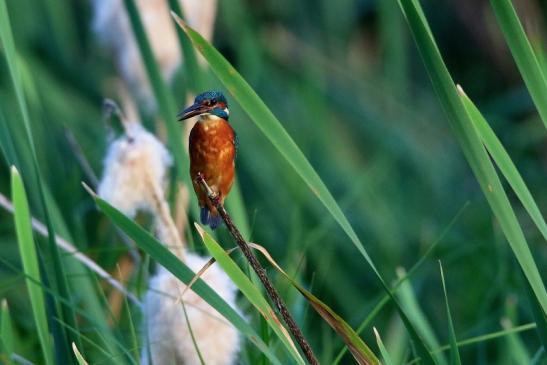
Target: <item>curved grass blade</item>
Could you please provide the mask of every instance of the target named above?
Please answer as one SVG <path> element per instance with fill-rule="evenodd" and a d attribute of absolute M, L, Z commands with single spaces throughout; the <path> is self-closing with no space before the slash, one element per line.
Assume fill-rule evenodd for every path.
<path fill-rule="evenodd" d="M 400 299 L 403 306 L 427 345 L 430 348 L 435 348 L 440 346 L 440 343 L 431 324 L 426 317 L 419 303 L 410 280 L 403 280 L 404 278 L 409 276 L 403 268 L 397 268 L 397 274 L 398 280 L 401 284 L 397 294 Z M 439 365 L 449 365 L 443 354 L 433 354 L 433 356 Z"/>
<path fill-rule="evenodd" d="M 382 355 L 383 360 L 385 365 L 394 365 L 394 362 L 392 361 L 391 357 L 388 352 L 384 345 L 378 332 L 375 327 L 373 329 L 380 352 Z"/>
<path fill-rule="evenodd" d="M 488 150 L 491 156 L 502 173 L 545 239 L 547 241 L 547 225 L 535 201 L 509 155 L 479 110 L 458 84 L 457 88 L 461 99 L 484 144 Z"/>
<path fill-rule="evenodd" d="M 444 296 L 446 307 L 448 322 L 449 335 L 451 352 L 451 365 L 461 365 L 461 361 L 458 349 L 457 343 L 457 339 L 455 333 L 454 327 L 450 311 L 449 302 L 448 303 L 447 293 L 443 270 L 441 262 L 439 260 L 439 265 Z"/>
<path fill-rule="evenodd" d="M 540 64 L 519 20 L 516 12 L 510 0 L 490 0 L 491 4 L 501 29 L 529 92 L 543 122 L 547 129 L 547 77 L 543 72 Z"/>
<path fill-rule="evenodd" d="M 348 349 L 358 364 L 365 365 L 379 365 L 380 363 L 372 351 L 349 325 L 337 314 L 328 306 L 308 291 L 302 287 L 293 280 L 286 276 L 294 287 L 304 296 L 315 310 L 342 338 L 346 344 Z"/>
<path fill-rule="evenodd" d="M 306 364 L 299 353 L 288 332 L 283 326 L 274 311 L 255 285 L 250 280 L 225 251 L 200 225 L 194 224 L 197 230 L 210 254 L 212 255 L 222 268 L 244 295 L 256 308 L 285 346 L 295 361 L 300 364 Z"/>
<path fill-rule="evenodd" d="M 72 348 L 76 358 L 79 365 L 89 365 L 85 359 L 83 357 L 79 351 L 75 343 L 72 343 Z"/>
<path fill-rule="evenodd" d="M 1 315 L 0 334 L 0 338 L 2 346 L 2 350 L 3 356 L 0 356 L 0 359 L 6 363 L 6 365 L 14 364 L 12 363 L 11 356 L 14 351 L 14 337 L 13 326 L 7 302 L 4 298 L 1 304 Z"/>
<path fill-rule="evenodd" d="M 41 282 L 39 265 L 38 260 L 35 243 L 33 238 L 28 203 L 22 180 L 16 168 L 12 166 L 11 173 L 12 199 L 15 211 L 14 216 L 19 249 L 24 271 L 27 275 L 36 281 Z M 43 294 L 39 285 L 34 282 L 27 279 L 26 281 L 35 323 L 45 363 L 48 365 L 54 365 L 54 358 L 52 350 L 52 344 L 50 338 Z"/>
<path fill-rule="evenodd" d="M 308 160 L 290 136 L 270 110 L 250 86 L 224 57 L 198 33 L 183 22 L 176 14 L 172 13 L 173 17 L 190 38 L 195 48 L 197 48 L 208 62 L 213 71 L 247 113 L 251 119 L 266 136 L 289 163 L 331 214 L 367 262 L 394 303 L 411 337 L 415 342 L 418 351 L 423 360 L 430 365 L 435 363 L 423 341 L 415 330 L 413 326 L 377 269 L 340 207 Z"/>
<path fill-rule="evenodd" d="M 120 212 L 105 201 L 93 194 L 96 204 L 104 214 L 110 218 L 112 222 L 125 232 L 142 249 L 153 259 L 163 266 L 182 282 L 188 285 L 196 274 L 182 262 L 163 245 L 141 227 Z M 261 351 L 266 355 L 273 364 L 281 365 L 281 363 L 273 353 L 264 343 L 258 335 L 240 315 L 229 305 L 212 289 L 203 281 L 199 278 L 191 288 L 196 293 L 231 323 Z"/>
<path fill-rule="evenodd" d="M 454 132 L 495 216 L 498 220 L 502 229 L 517 260 L 541 305 L 543 311 L 547 314 L 547 292 L 525 238 L 496 172 L 462 102 L 457 93 L 455 85 L 442 58 L 439 50 L 428 28 L 425 18 L 420 16 L 421 8 L 417 0 L 399 0 L 400 3 L 434 87 L 444 108 Z"/>

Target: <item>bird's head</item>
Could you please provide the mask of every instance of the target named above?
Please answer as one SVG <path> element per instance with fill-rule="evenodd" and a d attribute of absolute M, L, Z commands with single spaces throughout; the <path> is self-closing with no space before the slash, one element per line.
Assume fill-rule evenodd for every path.
<path fill-rule="evenodd" d="M 229 116 L 229 112 L 226 98 L 224 96 L 220 91 L 208 91 L 197 95 L 193 104 L 185 109 L 177 115 L 178 120 L 181 121 L 199 115 L 213 115 L 228 120 Z"/>

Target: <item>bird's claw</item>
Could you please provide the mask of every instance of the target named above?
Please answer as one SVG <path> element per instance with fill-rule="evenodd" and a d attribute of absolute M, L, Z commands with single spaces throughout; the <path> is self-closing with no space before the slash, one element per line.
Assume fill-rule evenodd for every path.
<path fill-rule="evenodd" d="M 207 183 L 204 178 L 203 174 L 199 171 L 196 175 L 195 182 L 202 186 L 206 192 L 208 196 L 212 203 L 216 205 L 219 201 L 219 194 L 213 191 L 209 185 Z"/>

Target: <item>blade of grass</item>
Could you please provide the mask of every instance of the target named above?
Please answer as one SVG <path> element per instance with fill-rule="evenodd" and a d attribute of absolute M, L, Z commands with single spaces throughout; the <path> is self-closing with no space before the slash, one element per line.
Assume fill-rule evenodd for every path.
<path fill-rule="evenodd" d="M 106 202 L 92 193 L 94 199 L 97 205 L 105 215 L 139 245 L 143 250 L 180 280 L 187 285 L 194 278 L 195 273 L 182 262 L 165 247 L 141 227 Z M 260 350 L 267 355 L 271 362 L 278 365 L 282 364 L 273 353 L 263 342 L 258 335 L 238 313 L 204 282 L 200 279 L 192 286 L 192 290 L 202 298 L 232 324 Z"/>
<path fill-rule="evenodd" d="M 215 259 L 226 273 L 245 296 L 261 314 L 266 320 L 268 324 L 277 335 L 288 351 L 291 355 L 293 360 L 300 364 L 306 364 L 299 353 L 288 332 L 282 324 L 271 306 L 258 289 L 216 241 L 200 226 L 196 222 L 195 226 L 202 240 L 208 251 Z"/>
<path fill-rule="evenodd" d="M 206 365 L 203 358 L 200 350 L 197 344 L 191 324 L 187 314 L 186 307 L 183 301 L 181 299 L 181 304 L 184 316 L 186 321 L 187 327 L 191 337 L 192 342 L 197 354 L 201 365 Z"/>
<path fill-rule="evenodd" d="M 425 345 L 413 327 L 383 278 L 380 274 L 366 250 L 345 216 L 340 207 L 306 157 L 270 110 L 251 87 L 222 55 L 200 35 L 181 20 L 176 14 L 172 13 L 179 26 L 185 31 L 194 45 L 201 53 L 208 62 L 213 71 L 234 97 L 261 131 L 265 134 L 276 148 L 283 156 L 331 214 L 350 239 L 355 246 L 365 259 L 394 303 L 420 354 L 425 362 L 431 364 L 435 363 Z"/>
<path fill-rule="evenodd" d="M 2 345 L 2 354 L 3 352 L 2 360 L 8 365 L 14 364 L 12 363 L 11 356 L 14 351 L 14 347 L 13 338 L 14 338 L 13 327 L 12 321 L 7 302 L 4 298 L 1 305 L 1 316 L 0 333 L 0 337 Z"/>
<path fill-rule="evenodd" d="M 495 170 L 462 102 L 458 96 L 455 85 L 442 58 L 439 50 L 430 32 L 424 18 L 420 16 L 420 4 L 415 0 L 399 0 L 434 87 L 444 108 L 454 132 L 495 216 L 498 220 L 502 229 L 517 260 L 540 303 L 543 311 L 547 314 L 547 292 L 525 238 Z"/>
<path fill-rule="evenodd" d="M 542 313 L 541 307 L 536 298 L 529 284 L 530 283 L 525 282 L 526 289 L 526 293 L 532 308 L 532 314 L 534 319 L 537 326 L 536 331 L 545 350 L 547 351 L 547 316 L 543 311 Z"/>
<path fill-rule="evenodd" d="M 87 362 L 83 357 L 79 351 L 75 343 L 72 343 L 72 348 L 79 365 L 89 365 Z"/>
<path fill-rule="evenodd" d="M 501 358 L 507 359 L 507 364 L 531 364 L 531 357 L 526 348 L 523 342 L 520 338 L 517 333 L 512 333 L 505 336 Z M 511 322 L 506 318 L 502 320 L 504 327 L 511 328 L 512 326 Z"/>
<path fill-rule="evenodd" d="M 33 172 L 32 186 L 36 186 L 39 192 L 40 204 L 43 210 L 45 222 L 48 229 L 48 246 L 50 255 L 53 259 L 54 283 L 59 292 L 60 296 L 66 299 L 70 302 L 71 298 L 66 276 L 60 258 L 60 254 L 54 239 L 55 233 L 45 196 L 45 188 L 41 179 L 37 157 L 33 139 L 29 113 L 22 83 L 15 46 L 5 0 L 0 0 L 0 36 L 2 45 L 4 49 L 10 75 L 11 81 L 15 91 L 18 106 L 22 119 L 24 127 L 26 140 L 26 144 L 31 153 L 32 158 Z M 58 361 L 69 364 L 73 361 L 68 357 L 68 337 L 66 331 L 53 323 L 53 334 L 55 338 L 54 344 L 57 350 L 56 353 L 60 357 Z M 72 305 L 64 305 L 60 304 L 60 312 L 56 315 L 67 323 L 75 327 L 77 326 L 76 317 Z M 48 308 L 51 313 L 56 313 L 58 309 L 51 306 Z M 80 342 L 78 334 L 71 338 L 78 343 Z"/>
<path fill-rule="evenodd" d="M 503 344 L 500 358 L 505 360 L 504 363 L 509 364 L 531 364 L 531 356 L 522 339 L 518 333 L 511 333 L 503 338 Z M 515 297 L 509 296 L 505 301 L 504 316 L 500 321 L 503 328 L 509 329 L 515 326 L 512 324 L 518 322 L 518 313 L 517 309 L 518 305 L 518 301 Z"/>
<path fill-rule="evenodd" d="M 403 268 L 397 268 L 397 274 L 398 280 L 402 282 L 397 293 L 401 300 L 401 302 L 417 329 L 424 339 L 425 343 L 431 348 L 435 348 L 440 346 L 440 344 L 430 322 L 429 322 L 420 306 L 412 285 L 410 281 L 406 279 L 403 283 L 403 278 L 408 277 L 408 275 Z M 447 361 L 443 354 L 434 354 L 433 356 L 438 364 L 448 365 Z"/>
<path fill-rule="evenodd" d="M 547 241 L 547 226 L 539 209 L 525 183 L 507 152 L 479 110 L 458 84 L 457 88 L 461 99 L 472 121 L 489 153 L 504 176 L 545 239 Z"/>
<path fill-rule="evenodd" d="M 457 347 L 461 347 L 481 343 L 485 341 L 489 341 L 495 339 L 509 335 L 513 333 L 517 333 L 531 330 L 536 328 L 535 322 L 526 324 L 486 334 L 462 340 L 457 343 Z M 447 344 L 433 350 L 434 353 L 442 351 L 446 351 L 451 349 L 451 345 Z"/>
<path fill-rule="evenodd" d="M 388 352 L 384 345 L 378 332 L 374 326 L 373 330 L 376 338 L 377 344 L 380 350 L 380 352 L 384 361 L 385 365 L 394 365 L 394 363 L 391 358 L 391 357 Z"/>
<path fill-rule="evenodd" d="M 41 283 L 40 272 L 36 248 L 32 233 L 28 203 L 22 180 L 16 168 L 12 166 L 11 173 L 12 199 L 15 209 L 14 218 L 20 253 L 24 271 L 28 276 Z M 40 286 L 30 280 L 26 280 L 27 288 L 29 294 L 32 310 L 45 363 L 48 365 L 54 365 L 54 360 L 50 338 L 43 294 Z"/>
<path fill-rule="evenodd" d="M 132 315 L 127 297 L 126 295 L 124 298 L 124 306 L 129 325 L 129 329 L 130 335 L 131 345 L 134 350 L 133 355 L 134 360 L 138 363 L 140 358 L 139 349 L 138 344 L 139 344 L 135 327 L 133 319 L 133 315 Z M 119 272 L 119 267 L 118 270 Z M 139 308 L 140 310 L 140 305 Z"/>
<path fill-rule="evenodd" d="M 490 2 L 502 31 L 515 61 L 542 120 L 547 129 L 547 79 L 541 68 L 541 66 L 520 22 L 517 14 L 510 0 L 491 0 Z"/>
<path fill-rule="evenodd" d="M 445 283 L 444 274 L 441 262 L 439 260 L 439 265 L 443 290 L 444 297 L 445 301 L 447 314 L 449 335 L 451 351 L 451 365 L 461 365 L 461 361 L 459 353 L 457 344 L 457 340 L 451 315 L 450 310 L 447 294 L 446 285 Z"/>
<path fill-rule="evenodd" d="M 100 345 L 82 333 L 81 336 L 83 341 L 98 349 L 109 357 L 110 361 L 109 363 L 116 364 L 127 364 L 122 360 L 126 359 L 129 360 L 132 365 L 139 365 L 131 356 L 130 352 L 130 348 L 127 348 L 126 346 L 116 339 L 116 344 L 121 351 L 122 352 L 114 355 L 112 354 L 105 353 L 104 349 L 101 349 Z M 64 323 L 59 323 L 64 327 L 70 332 L 75 332 L 79 330 L 74 328 L 73 328 Z M 97 333 L 97 335 L 102 342 L 102 343 L 106 343 L 107 341 L 105 337 L 101 333 Z"/>

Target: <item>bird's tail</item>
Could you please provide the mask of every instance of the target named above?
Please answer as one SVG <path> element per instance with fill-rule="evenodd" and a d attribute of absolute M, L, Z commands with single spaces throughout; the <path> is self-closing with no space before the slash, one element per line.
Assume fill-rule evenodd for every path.
<path fill-rule="evenodd" d="M 207 206 L 203 207 L 201 207 L 201 212 L 200 216 L 201 220 L 201 223 L 205 225 L 209 225 L 211 229 L 215 229 L 219 227 L 222 223 L 223 222 L 221 216 L 217 213 L 219 212 L 211 212 Z"/>

